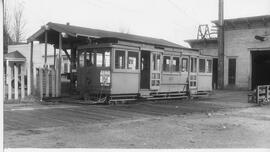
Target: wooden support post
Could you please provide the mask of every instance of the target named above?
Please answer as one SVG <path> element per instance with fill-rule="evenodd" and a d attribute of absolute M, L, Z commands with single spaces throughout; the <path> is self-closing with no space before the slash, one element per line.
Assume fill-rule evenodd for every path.
<path fill-rule="evenodd" d="M 66 49 L 63 49 L 63 50 L 65 53 L 69 61 L 71 61 L 71 58 Z"/>
<path fill-rule="evenodd" d="M 46 29 L 45 34 L 45 55 L 44 53 L 45 56 L 44 57 L 45 61 L 44 59 L 45 63 L 45 66 L 47 66 L 47 36 L 48 38 L 47 33 L 48 33 Z"/>
<path fill-rule="evenodd" d="M 75 88 L 75 78 L 76 64 L 76 49 L 74 46 L 71 50 L 71 57 L 70 68 L 69 72 L 70 70 L 70 85 L 71 83 L 70 87 L 72 87 L 69 89 L 74 90 Z"/>
<path fill-rule="evenodd" d="M 33 82 L 34 82 L 33 71 L 33 41 L 31 41 L 30 54 L 30 60 L 28 72 L 28 75 L 27 86 L 28 84 L 27 89 L 27 95 L 31 95 L 32 91 L 33 89 L 34 91 L 34 87 Z"/>
<path fill-rule="evenodd" d="M 54 69 L 57 69 L 55 68 L 56 62 L 56 48 L 54 44 Z"/>
<path fill-rule="evenodd" d="M 34 82 L 31 82 L 31 67 L 29 63 L 26 67 L 29 67 L 26 69 L 27 73 L 27 95 L 30 95 L 31 93 L 31 84 Z"/>
<path fill-rule="evenodd" d="M 51 94 L 52 92 L 52 97 L 55 97 L 56 95 L 56 90 L 55 87 L 56 87 L 55 83 L 56 85 L 55 80 L 56 76 L 55 73 L 55 69 L 51 69 L 52 85 L 51 83 L 52 87 L 52 91 Z"/>
<path fill-rule="evenodd" d="M 59 97 L 59 82 L 58 84 L 59 80 L 59 73 L 58 71 L 59 67 L 58 69 L 59 66 L 60 65 L 56 64 L 55 68 L 55 81 L 56 81 L 54 85 L 55 85 L 55 89 L 56 97 Z M 57 63 L 58 63 L 58 55 L 56 58 L 56 63 Z"/>
<path fill-rule="evenodd" d="M 49 85 L 50 87 L 49 78 L 49 70 L 46 66 L 45 71 L 46 81 L 45 85 L 46 83 L 46 95 L 45 93 L 46 97 L 49 97 Z"/>
<path fill-rule="evenodd" d="M 33 69 L 33 79 L 32 84 L 33 82 L 32 86 L 33 84 L 33 88 L 31 92 L 33 93 L 31 94 L 35 94 L 36 92 L 37 89 L 38 91 L 38 77 L 37 76 L 38 70 L 39 69 L 34 66 Z"/>
<path fill-rule="evenodd" d="M 24 81 L 25 75 L 25 66 L 22 66 L 21 64 L 21 81 L 20 79 L 21 83 L 21 98 L 22 100 L 25 96 L 25 86 L 24 82 L 26 81 Z"/>
<path fill-rule="evenodd" d="M 39 83 L 40 95 L 41 101 L 43 97 L 43 69 L 41 68 L 39 68 Z"/>
<path fill-rule="evenodd" d="M 223 89 L 224 87 L 224 61 L 225 57 L 224 46 L 224 29 L 223 25 L 224 21 L 223 8 L 223 0 L 219 0 L 219 15 L 218 32 L 218 87 L 219 89 Z"/>
<path fill-rule="evenodd" d="M 70 72 L 71 67 L 70 69 L 71 66 L 69 61 L 67 64 L 68 65 L 67 68 L 67 73 L 71 73 Z"/>
<path fill-rule="evenodd" d="M 12 74 L 11 65 L 10 67 L 9 62 L 7 59 L 7 66 L 6 64 L 7 70 L 7 77 L 8 91 L 8 100 L 12 99 L 12 88 L 11 84 L 12 78 L 13 77 Z"/>
<path fill-rule="evenodd" d="M 14 86 L 15 100 L 19 99 L 18 98 L 18 65 L 14 64 Z"/>
<path fill-rule="evenodd" d="M 59 67 L 58 71 L 59 73 L 59 81 L 56 83 L 59 83 L 59 93 L 58 91 L 60 97 L 61 95 L 61 74 L 62 60 L 62 36 L 60 32 L 59 34 Z"/>

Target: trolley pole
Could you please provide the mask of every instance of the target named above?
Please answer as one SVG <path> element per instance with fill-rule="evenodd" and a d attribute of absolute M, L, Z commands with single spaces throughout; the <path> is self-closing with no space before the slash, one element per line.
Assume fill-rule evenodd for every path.
<path fill-rule="evenodd" d="M 224 87 L 224 60 L 225 56 L 224 49 L 224 4 L 223 0 L 219 0 L 219 4 L 218 21 L 218 89 L 223 89 Z"/>

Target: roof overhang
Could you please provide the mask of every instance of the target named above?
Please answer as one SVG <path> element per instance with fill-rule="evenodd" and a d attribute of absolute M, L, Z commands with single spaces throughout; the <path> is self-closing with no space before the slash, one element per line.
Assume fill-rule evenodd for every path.
<path fill-rule="evenodd" d="M 43 26 L 35 33 L 27 39 L 27 42 L 39 41 L 40 43 L 44 43 L 45 41 L 45 33 L 47 33 L 47 43 L 52 44 L 57 48 L 58 47 L 59 39 L 59 34 L 62 34 L 63 39 L 62 40 L 63 45 L 62 46 L 67 49 L 72 47 L 72 45 L 85 45 L 92 41 L 98 41 L 102 39 L 114 39 L 120 41 L 122 40 L 125 41 L 153 45 L 159 47 L 168 47 L 173 48 L 190 50 L 190 48 L 187 48 L 183 46 L 161 39 L 153 38 L 149 37 L 130 34 L 101 30 L 82 27 L 70 25 L 68 24 L 62 24 L 50 22 Z"/>
<path fill-rule="evenodd" d="M 54 31 L 62 34 L 62 36 L 67 35 L 73 37 L 77 37 L 76 33 L 75 33 L 68 31 L 67 31 L 56 26 L 53 26 L 53 25 L 49 23 L 43 26 L 35 33 L 27 39 L 27 41 L 28 43 L 34 41 L 38 40 L 39 37 L 43 35 L 46 31 L 50 31 L 52 30 Z"/>
<path fill-rule="evenodd" d="M 240 18 L 226 19 L 224 19 L 224 25 L 225 29 L 231 29 L 248 28 L 252 28 L 253 26 L 258 27 L 265 27 L 265 26 L 269 27 L 270 25 L 270 15 L 264 15 L 262 16 L 244 17 Z M 220 24 L 218 20 L 214 20 L 216 21 L 212 21 L 212 23 L 217 24 L 215 25 L 220 26 Z M 245 27 L 242 26 L 245 25 Z"/>
<path fill-rule="evenodd" d="M 193 39 L 185 40 L 185 42 L 190 43 L 200 43 L 209 42 L 213 42 L 214 43 L 218 41 L 218 39 L 216 38 L 213 38 L 209 39 Z"/>
<path fill-rule="evenodd" d="M 4 60 L 7 61 L 20 62 L 25 62 L 26 60 L 27 59 L 19 58 L 11 58 L 5 57 Z"/>

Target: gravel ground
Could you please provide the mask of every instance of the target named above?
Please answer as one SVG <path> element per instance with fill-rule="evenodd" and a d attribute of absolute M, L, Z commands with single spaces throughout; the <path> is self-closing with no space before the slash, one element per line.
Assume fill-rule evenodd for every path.
<path fill-rule="evenodd" d="M 103 105 L 95 106 L 80 106 L 60 104 L 58 105 L 37 105 L 31 106 L 13 105 L 4 106 L 4 148 L 23 148 L 27 147 L 34 148 L 167 148 L 270 148 L 270 105 L 266 105 L 261 107 L 247 103 L 247 92 L 241 91 L 219 91 L 207 98 L 197 99 L 193 101 L 168 101 L 150 102 L 127 105 L 107 106 Z"/>

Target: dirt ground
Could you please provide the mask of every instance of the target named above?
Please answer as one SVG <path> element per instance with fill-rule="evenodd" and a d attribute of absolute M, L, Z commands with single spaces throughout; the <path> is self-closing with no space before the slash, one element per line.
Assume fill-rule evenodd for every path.
<path fill-rule="evenodd" d="M 52 105 L 41 105 L 37 104 L 19 105 L 11 105 L 6 104 L 4 107 L 4 147 L 7 148 L 97 148 L 166 148 L 270 148 L 270 105 L 258 106 L 247 102 L 247 92 L 243 91 L 217 91 L 210 97 L 198 99 L 191 101 L 156 101 L 124 105 L 102 105 L 94 106 L 62 104 Z"/>

